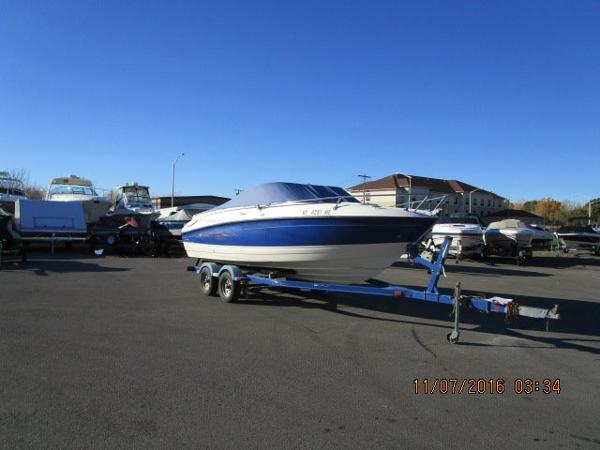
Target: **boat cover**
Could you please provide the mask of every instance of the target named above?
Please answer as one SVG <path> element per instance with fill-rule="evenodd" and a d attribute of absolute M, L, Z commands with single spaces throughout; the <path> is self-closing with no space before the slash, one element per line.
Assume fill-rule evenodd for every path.
<path fill-rule="evenodd" d="M 215 206 L 211 204 L 193 204 L 187 205 L 173 208 L 169 215 L 162 215 L 156 220 L 157 222 L 178 221 L 189 221 L 193 216 L 197 214 L 209 210 Z"/>
<path fill-rule="evenodd" d="M 490 223 L 488 227 L 488 228 L 492 229 L 513 228 L 528 228 L 528 226 L 523 222 L 517 219 L 506 219 L 504 220 Z"/>
<path fill-rule="evenodd" d="M 315 185 L 281 182 L 272 182 L 258 185 L 246 191 L 242 191 L 239 195 L 228 201 L 214 208 L 215 209 L 223 209 L 239 207 L 262 205 L 266 205 L 291 201 L 304 201 L 315 203 L 329 201 L 334 201 L 341 196 L 347 202 L 351 202 L 358 203 L 358 200 L 341 187 Z"/>
<path fill-rule="evenodd" d="M 203 211 L 191 210 L 181 209 L 168 216 L 157 219 L 158 222 L 179 221 L 189 221 L 193 215 Z"/>

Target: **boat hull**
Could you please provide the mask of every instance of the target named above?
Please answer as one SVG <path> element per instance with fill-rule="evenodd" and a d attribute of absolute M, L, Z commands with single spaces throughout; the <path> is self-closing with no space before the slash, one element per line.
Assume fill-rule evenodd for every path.
<path fill-rule="evenodd" d="M 393 243 L 338 245 L 296 246 L 230 246 L 203 244 L 184 241 L 184 246 L 188 256 L 221 263 L 228 263 L 250 268 L 263 269 L 283 270 L 293 272 L 287 277 L 293 279 L 345 284 L 360 283 L 374 277 L 391 265 L 406 251 L 407 243 Z"/>
<path fill-rule="evenodd" d="M 301 280 L 341 283 L 359 283 L 375 276 L 395 262 L 406 250 L 408 244 L 416 242 L 428 231 L 435 221 L 436 217 L 418 217 L 410 216 L 353 217 L 349 216 L 312 218 L 281 217 L 208 225 L 194 230 L 190 224 L 184 227 L 182 235 L 184 246 L 188 256 L 222 263 L 230 263 L 246 267 L 284 270 L 293 272 L 289 277 Z"/>
<path fill-rule="evenodd" d="M 558 237 L 563 241 L 568 248 L 577 249 L 593 249 L 600 248 L 600 233 L 590 233 L 583 232 L 579 233 L 558 233 Z"/>
<path fill-rule="evenodd" d="M 504 228 L 502 229 L 487 229 L 484 234 L 485 243 L 489 251 L 493 252 L 499 250 L 512 253 L 517 252 L 523 249 L 530 249 L 532 245 L 532 241 L 534 234 L 532 230 L 522 228 L 518 229 Z"/>
<path fill-rule="evenodd" d="M 452 240 L 449 249 L 449 254 L 452 255 L 460 254 L 465 255 L 480 255 L 484 244 L 482 232 L 470 234 L 462 233 L 432 233 L 432 238 L 434 245 L 438 247 L 442 245 L 446 237 L 450 237 Z"/>

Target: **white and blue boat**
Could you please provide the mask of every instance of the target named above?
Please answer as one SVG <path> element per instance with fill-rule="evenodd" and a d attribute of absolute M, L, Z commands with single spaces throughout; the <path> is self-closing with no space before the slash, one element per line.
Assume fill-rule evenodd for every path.
<path fill-rule="evenodd" d="M 433 225 L 438 217 L 425 213 L 361 203 L 342 188 L 337 187 L 278 182 L 259 185 L 250 190 L 244 191 L 232 200 L 203 213 L 195 215 L 182 229 L 182 239 L 188 256 L 206 261 L 234 264 L 240 267 L 263 270 L 283 270 L 290 279 L 348 284 L 363 282 L 375 276 L 395 262 L 406 251 L 408 245 L 420 241 Z"/>

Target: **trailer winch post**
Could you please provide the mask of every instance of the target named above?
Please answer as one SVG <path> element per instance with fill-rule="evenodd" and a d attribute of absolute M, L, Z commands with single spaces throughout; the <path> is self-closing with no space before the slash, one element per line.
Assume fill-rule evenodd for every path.
<path fill-rule="evenodd" d="M 454 300 L 453 304 L 454 324 L 453 331 L 447 335 L 447 338 L 450 343 L 454 344 L 458 342 L 460 334 L 459 323 L 460 318 L 461 296 L 461 286 L 460 282 L 457 282 L 455 287 L 453 300 Z"/>

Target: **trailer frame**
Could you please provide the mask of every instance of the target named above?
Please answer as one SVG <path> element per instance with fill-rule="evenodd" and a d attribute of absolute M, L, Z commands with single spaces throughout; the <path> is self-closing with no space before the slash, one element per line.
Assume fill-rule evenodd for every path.
<path fill-rule="evenodd" d="M 527 317 L 546 320 L 546 331 L 549 331 L 550 320 L 559 320 L 558 303 L 551 309 L 520 305 L 514 300 L 495 296 L 490 298 L 465 295 L 462 292 L 461 282 L 457 282 L 452 295 L 440 294 L 437 285 L 441 276 L 445 275 L 444 264 L 450 245 L 450 238 L 446 238 L 436 255 L 432 253 L 422 256 L 418 256 L 412 261 L 430 271 L 430 277 L 426 288 L 422 291 L 409 288 L 403 286 L 383 283 L 373 280 L 368 284 L 347 285 L 294 280 L 286 277 L 292 274 L 279 271 L 265 271 L 197 259 L 195 264 L 187 269 L 200 275 L 203 293 L 207 295 L 219 295 L 223 301 L 229 303 L 236 302 L 240 296 L 245 296 L 248 287 L 253 285 L 310 292 L 341 293 L 356 295 L 368 295 L 422 301 L 452 306 L 453 329 L 447 336 L 448 341 L 453 344 L 458 343 L 460 335 L 460 310 L 466 308 L 487 314 L 492 313 L 503 314 L 507 322 L 517 317 Z"/>

